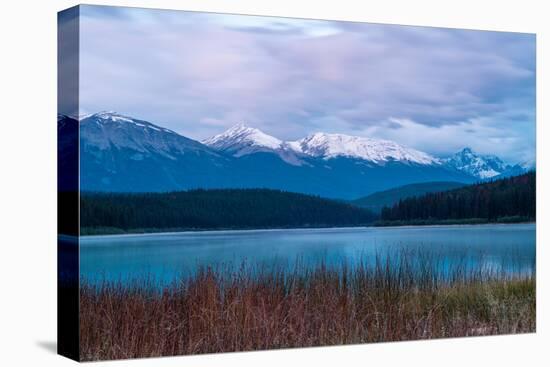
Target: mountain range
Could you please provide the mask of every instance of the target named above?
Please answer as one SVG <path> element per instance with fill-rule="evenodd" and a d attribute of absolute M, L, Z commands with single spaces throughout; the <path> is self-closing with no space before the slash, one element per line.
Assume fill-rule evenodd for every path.
<path fill-rule="evenodd" d="M 469 183 L 518 174 L 530 169 L 531 165 L 508 165 L 495 156 L 477 154 L 467 147 L 450 157 L 438 157 L 400 145 L 392 141 L 338 134 L 314 133 L 296 141 L 284 141 L 265 133 L 258 129 L 239 124 L 220 134 L 201 141 L 194 140 L 152 123 L 112 112 L 101 112 L 77 118 L 58 115 L 58 128 L 60 137 L 80 126 L 80 185 L 82 191 L 143 192 L 173 191 L 200 188 L 271 188 L 348 200 L 368 195 L 374 192 L 412 183 L 443 181 Z M 65 150 L 59 146 L 60 155 Z"/>

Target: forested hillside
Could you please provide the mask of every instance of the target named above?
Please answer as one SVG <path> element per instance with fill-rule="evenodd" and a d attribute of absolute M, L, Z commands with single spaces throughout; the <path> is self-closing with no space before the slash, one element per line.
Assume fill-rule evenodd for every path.
<path fill-rule="evenodd" d="M 471 185 L 457 189 L 443 192 L 431 193 L 418 197 L 414 197 L 401 200 L 391 207 L 385 207 L 381 213 L 382 224 L 396 222 L 418 224 L 422 221 L 455 220 L 459 221 L 473 219 L 490 222 L 523 221 L 535 220 L 536 200 L 536 175 L 533 171 L 522 175 L 498 180 L 490 182 Z"/>
<path fill-rule="evenodd" d="M 456 182 L 426 182 L 424 183 L 418 183 L 401 186 L 387 190 L 377 192 L 361 198 L 351 201 L 352 204 L 368 209 L 378 214 L 386 206 L 391 207 L 402 199 L 416 196 L 420 196 L 432 192 L 440 192 L 458 188 L 466 185 L 467 184 Z"/>
<path fill-rule="evenodd" d="M 371 223 L 376 217 L 370 211 L 347 204 L 314 196 L 267 189 L 217 189 L 213 190 L 195 190 L 165 193 L 82 193 L 81 198 L 81 234 L 140 232 L 170 230 L 244 229 L 263 228 L 291 228 L 314 227 L 351 226 L 365 225 Z"/>

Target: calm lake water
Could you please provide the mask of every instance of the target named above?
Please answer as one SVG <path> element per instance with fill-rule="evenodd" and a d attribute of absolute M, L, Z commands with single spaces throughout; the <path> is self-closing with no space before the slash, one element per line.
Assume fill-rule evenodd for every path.
<path fill-rule="evenodd" d="M 345 263 L 352 266 L 360 262 L 373 262 L 377 254 L 394 254 L 403 249 L 435 254 L 443 261 L 441 266 L 449 266 L 466 259 L 470 267 L 498 267 L 515 272 L 529 271 L 535 267 L 535 224 L 495 225 L 345 228 L 237 231 L 221 231 L 82 237 L 80 249 L 80 275 L 90 281 L 119 280 L 125 281 L 148 274 L 162 283 L 171 281 L 176 277 L 189 275 L 202 266 L 213 266 L 238 267 L 244 262 L 266 268 L 275 266 L 290 269 L 298 262 L 305 266 L 314 266 L 322 262 L 330 266 Z"/>

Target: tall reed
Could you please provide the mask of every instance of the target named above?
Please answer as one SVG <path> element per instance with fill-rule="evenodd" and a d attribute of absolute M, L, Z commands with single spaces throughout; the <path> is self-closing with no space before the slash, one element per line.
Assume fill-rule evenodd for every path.
<path fill-rule="evenodd" d="M 92 282 L 82 278 L 80 292 L 80 343 L 83 360 L 112 359 L 314 346 L 531 332 L 535 332 L 535 272 L 507 272 L 500 268 L 474 267 L 467 260 L 450 267 L 441 266 L 443 259 L 435 255 L 402 252 L 391 256 L 380 256 L 351 267 L 344 262 L 338 266 L 321 263 L 313 269 L 297 264 L 292 270 L 280 268 L 263 269 L 245 263 L 237 270 L 220 267 L 206 267 L 194 274 L 159 288 L 149 277 L 142 277 L 130 282 Z"/>

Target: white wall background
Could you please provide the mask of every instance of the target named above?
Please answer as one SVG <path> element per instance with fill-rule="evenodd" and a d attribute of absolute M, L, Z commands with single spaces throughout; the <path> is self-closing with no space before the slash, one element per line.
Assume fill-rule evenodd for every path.
<path fill-rule="evenodd" d="M 68 365 L 74 363 L 55 354 L 56 326 L 56 11 L 78 4 L 72 1 L 3 1 L 0 16 L 0 91 L 0 247 L 0 364 L 6 366 L 31 365 Z M 120 5 L 326 19 L 529 32 L 537 32 L 538 124 L 537 129 L 538 203 L 537 250 L 538 272 L 538 333 L 533 335 L 487 337 L 335 347 L 168 358 L 118 362 L 114 365 L 150 366 L 212 366 L 222 364 L 228 366 L 329 366 L 346 364 L 448 366 L 483 365 L 513 366 L 522 365 L 544 365 L 548 360 L 547 345 L 550 333 L 548 270 L 544 266 L 549 265 L 549 194 L 550 180 L 547 168 L 550 146 L 544 144 L 550 137 L 546 123 L 548 119 L 550 48 L 550 28 L 544 1 L 536 0 L 509 1 L 495 0 L 406 0 L 364 1 L 342 0 L 326 2 L 303 0 L 237 0 L 231 1 L 199 0 L 115 1 L 87 1 L 93 4 Z"/>

